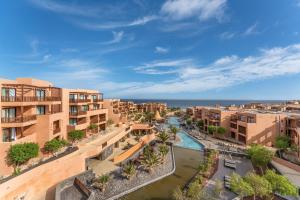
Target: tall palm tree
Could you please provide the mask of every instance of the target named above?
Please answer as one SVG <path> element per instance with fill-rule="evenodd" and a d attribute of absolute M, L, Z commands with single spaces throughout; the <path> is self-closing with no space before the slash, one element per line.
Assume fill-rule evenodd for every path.
<path fill-rule="evenodd" d="M 136 173 L 136 169 L 134 164 L 131 162 L 130 162 L 123 167 L 123 175 L 129 180 L 130 180 L 132 176 Z"/>
<path fill-rule="evenodd" d="M 103 175 L 99 176 L 95 179 L 93 184 L 91 185 L 94 187 L 99 189 L 103 192 L 104 192 L 107 184 L 109 180 L 109 175 Z"/>
<path fill-rule="evenodd" d="M 164 131 L 163 131 L 159 133 L 158 137 L 163 144 L 165 144 L 168 139 L 169 139 L 169 135 Z"/>

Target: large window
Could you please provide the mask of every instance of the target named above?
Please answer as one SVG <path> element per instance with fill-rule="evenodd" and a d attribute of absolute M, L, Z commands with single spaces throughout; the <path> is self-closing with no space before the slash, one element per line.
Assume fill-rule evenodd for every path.
<path fill-rule="evenodd" d="M 45 115 L 45 106 L 37 106 L 37 115 Z"/>
<path fill-rule="evenodd" d="M 46 94 L 45 90 L 40 89 L 36 89 L 36 97 L 39 99 L 44 99 L 45 98 L 45 94 Z"/>
<path fill-rule="evenodd" d="M 81 94 L 80 95 L 80 99 L 85 99 L 85 95 Z"/>
<path fill-rule="evenodd" d="M 77 99 L 77 94 L 70 94 L 69 97 L 69 99 Z"/>
<path fill-rule="evenodd" d="M 6 129 L 2 129 L 2 135 L 3 133 L 2 141 L 4 142 L 8 142 L 15 141 L 16 139 L 16 128 L 4 128 Z"/>
<path fill-rule="evenodd" d="M 75 106 L 70 106 L 70 112 L 73 113 L 77 113 L 77 107 Z"/>
<path fill-rule="evenodd" d="M 1 117 L 4 118 L 12 118 L 16 117 L 16 108 L 4 108 L 6 109 L 2 109 L 1 113 Z"/>
<path fill-rule="evenodd" d="M 16 89 L 14 88 L 2 88 L 1 93 L 2 96 L 9 97 L 15 97 L 16 95 Z"/>

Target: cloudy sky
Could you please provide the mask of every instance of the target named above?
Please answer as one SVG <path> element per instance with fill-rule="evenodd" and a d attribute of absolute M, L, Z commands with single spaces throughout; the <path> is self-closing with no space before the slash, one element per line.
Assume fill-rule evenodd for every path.
<path fill-rule="evenodd" d="M 19 77 L 31 77 L 48 80 L 60 87 L 97 89 L 104 93 L 106 97 L 128 98 L 217 99 L 293 99 L 300 98 L 300 0 L 294 0 L 154 0 L 107 0 L 97 1 L 87 0 L 83 1 L 35 0 L 26 0 L 22 1 L 6 1 L 0 8 L 0 77 L 8 79 Z"/>

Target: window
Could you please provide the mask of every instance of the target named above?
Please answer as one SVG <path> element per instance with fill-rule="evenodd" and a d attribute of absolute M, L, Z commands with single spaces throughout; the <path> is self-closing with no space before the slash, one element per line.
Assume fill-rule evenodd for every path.
<path fill-rule="evenodd" d="M 75 106 L 70 106 L 70 112 L 73 113 L 77 113 L 77 107 Z"/>
<path fill-rule="evenodd" d="M 36 92 L 36 97 L 39 99 L 44 99 L 45 97 L 45 90 L 39 89 L 37 89 Z"/>
<path fill-rule="evenodd" d="M 45 115 L 45 106 L 37 106 L 37 115 Z"/>
<path fill-rule="evenodd" d="M 16 116 L 16 108 L 4 108 L 6 109 L 2 109 L 1 116 L 3 118 L 15 118 Z"/>
<path fill-rule="evenodd" d="M 238 132 L 244 134 L 246 134 L 246 127 L 240 126 L 238 126 Z"/>
<path fill-rule="evenodd" d="M 89 106 L 87 105 L 83 105 L 82 107 L 82 111 L 88 111 L 89 110 Z"/>
<path fill-rule="evenodd" d="M 16 128 L 4 128 L 6 129 L 2 129 L 3 136 L 2 141 L 5 142 L 11 142 L 16 140 Z"/>
<path fill-rule="evenodd" d="M 99 104 L 93 104 L 93 110 L 98 110 L 99 108 Z"/>
<path fill-rule="evenodd" d="M 69 99 L 77 99 L 77 94 L 70 94 L 69 97 Z"/>
<path fill-rule="evenodd" d="M 77 125 L 77 123 L 76 119 L 70 119 L 69 122 L 70 125 Z"/>
<path fill-rule="evenodd" d="M 80 95 L 80 99 L 85 99 L 85 95 L 81 94 Z"/>
<path fill-rule="evenodd" d="M 2 88 L 1 93 L 2 96 L 11 97 L 15 97 L 16 95 L 16 89 L 14 88 Z"/>
<path fill-rule="evenodd" d="M 96 95 L 92 95 L 92 99 L 95 100 L 97 99 L 97 96 Z"/>

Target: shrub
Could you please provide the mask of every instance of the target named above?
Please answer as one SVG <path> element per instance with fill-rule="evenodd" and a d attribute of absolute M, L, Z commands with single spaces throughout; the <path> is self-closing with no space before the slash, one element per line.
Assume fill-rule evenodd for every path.
<path fill-rule="evenodd" d="M 109 126 L 113 124 L 115 122 L 111 119 L 108 119 L 107 122 L 108 127 Z"/>
<path fill-rule="evenodd" d="M 24 143 L 22 144 L 16 144 L 11 146 L 8 152 L 8 156 L 10 163 L 16 166 L 17 167 L 25 163 L 32 158 L 37 157 L 39 153 L 39 148 L 38 144 L 34 143 Z"/>
<path fill-rule="evenodd" d="M 45 151 L 53 154 L 60 150 L 63 147 L 67 145 L 67 142 L 65 140 L 53 139 L 45 143 L 44 147 Z"/>
<path fill-rule="evenodd" d="M 79 141 L 80 140 L 84 137 L 84 132 L 81 130 L 74 130 L 68 133 L 68 138 L 74 143 L 75 141 Z"/>
<path fill-rule="evenodd" d="M 273 171 L 271 170 L 267 170 L 265 175 L 264 176 L 265 179 L 271 184 L 273 192 L 276 192 L 282 195 L 287 196 L 298 196 L 297 188 L 285 177 L 281 175 L 277 174 Z"/>
<path fill-rule="evenodd" d="M 89 129 L 93 130 L 98 128 L 99 127 L 95 124 L 90 124 L 88 128 Z"/>
<path fill-rule="evenodd" d="M 200 193 L 201 189 L 201 187 L 197 181 L 195 181 L 191 183 L 188 188 L 187 192 L 187 196 L 193 199 L 197 197 L 195 196 Z"/>
<path fill-rule="evenodd" d="M 226 132 L 226 128 L 222 127 L 218 127 L 217 129 L 217 133 L 221 135 L 224 135 Z"/>
<path fill-rule="evenodd" d="M 217 131 L 217 127 L 215 126 L 210 125 L 209 127 L 208 125 L 208 132 L 209 134 L 213 134 Z"/>
<path fill-rule="evenodd" d="M 266 148 L 260 145 L 252 145 L 247 151 L 247 152 L 251 159 L 252 163 L 256 166 L 261 168 L 262 171 L 262 167 L 266 167 L 268 163 L 272 160 L 273 156 L 273 152 L 272 152 Z"/>

